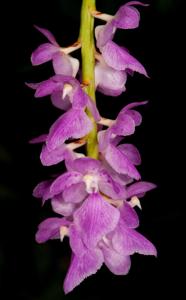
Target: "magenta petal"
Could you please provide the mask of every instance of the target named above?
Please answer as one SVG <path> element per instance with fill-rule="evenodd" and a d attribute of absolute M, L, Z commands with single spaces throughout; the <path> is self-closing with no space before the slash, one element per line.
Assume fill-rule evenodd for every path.
<path fill-rule="evenodd" d="M 78 172 L 70 171 L 72 172 L 67 172 L 63 174 L 56 179 L 54 181 L 50 188 L 51 193 L 54 195 L 61 193 L 64 189 L 69 187 L 73 184 L 79 183 L 82 179 L 82 175 Z"/>
<path fill-rule="evenodd" d="M 149 101 L 144 101 L 142 102 L 134 102 L 127 105 L 121 110 L 120 114 L 126 114 L 132 118 L 135 123 L 135 126 L 139 126 L 140 125 L 142 121 L 142 117 L 140 113 L 135 110 L 133 110 L 133 108 L 143 105 L 147 104 L 148 102 Z"/>
<path fill-rule="evenodd" d="M 54 180 L 46 180 L 48 181 L 43 181 L 38 184 L 34 189 L 33 192 L 33 196 L 37 198 L 41 198 L 43 199 L 43 203 L 47 200 L 51 198 L 50 187 L 53 181 Z"/>
<path fill-rule="evenodd" d="M 73 289 L 77 286 L 86 278 L 91 275 L 96 273 L 101 267 L 103 263 L 103 256 L 100 250 L 96 249 L 97 250 L 87 250 L 81 257 L 75 256 L 77 255 L 72 255 L 72 258 L 70 266 L 64 282 L 64 290 L 66 294 L 73 290 Z"/>
<path fill-rule="evenodd" d="M 53 55 L 53 67 L 56 74 L 67 75 L 67 76 L 71 76 L 75 77 L 78 71 L 79 67 L 79 60 L 70 56 L 66 54 L 61 51 L 59 51 Z"/>
<path fill-rule="evenodd" d="M 51 151 L 49 151 L 46 145 L 43 145 L 42 150 L 40 156 L 41 163 L 45 166 L 50 166 L 58 163 L 62 161 L 66 158 L 66 153 L 71 150 L 68 150 L 66 146 L 67 145 L 63 145 L 65 144 L 61 145 L 57 148 Z"/>
<path fill-rule="evenodd" d="M 107 171 L 112 177 L 114 180 L 115 181 L 122 185 L 122 186 L 126 187 L 126 185 L 132 183 L 133 181 L 134 180 L 130 177 L 126 175 L 118 174 L 110 165 L 106 160 L 103 160 L 102 162 L 104 166 L 104 167 Z"/>
<path fill-rule="evenodd" d="M 82 137 L 89 133 L 91 130 L 93 125 L 91 121 L 87 115 L 83 110 L 77 109 L 71 109 L 60 117 L 57 120 L 52 126 L 50 129 L 48 137 L 46 142 L 49 150 L 52 150 L 56 148 L 62 144 L 67 140 L 70 138 L 74 138 L 77 139 Z"/>
<path fill-rule="evenodd" d="M 30 140 L 29 143 L 31 144 L 35 144 L 45 142 L 47 137 L 47 134 L 42 134 L 44 135 L 41 135 Z"/>
<path fill-rule="evenodd" d="M 58 47 L 55 46 L 51 44 L 47 43 L 41 45 L 32 53 L 31 58 L 32 65 L 39 65 L 49 61 L 53 58 L 54 53 L 58 52 L 59 51 Z"/>
<path fill-rule="evenodd" d="M 63 100 L 62 97 L 62 92 L 60 89 L 59 91 L 53 92 L 51 95 L 51 101 L 54 106 L 62 110 L 66 111 L 70 109 L 71 108 L 71 104 L 69 100 L 69 98 L 67 95 Z"/>
<path fill-rule="evenodd" d="M 63 226 L 67 225 L 70 223 L 64 218 L 48 218 L 41 223 L 39 224 L 37 233 L 36 234 L 36 241 L 39 243 L 43 243 L 50 239 L 55 239 L 60 237 L 60 227 Z"/>
<path fill-rule="evenodd" d="M 88 97 L 87 100 L 87 108 L 89 109 L 93 116 L 96 122 L 98 122 L 101 118 L 101 117 L 95 103 L 89 98 L 91 97 Z"/>
<path fill-rule="evenodd" d="M 116 251 L 111 247 L 104 246 L 102 247 L 101 247 L 104 257 L 104 262 L 108 268 L 113 274 L 118 275 L 125 275 L 129 272 L 131 265 L 131 263 L 130 256 L 127 256 L 122 253 L 119 253 Z"/>
<path fill-rule="evenodd" d="M 86 107 L 88 99 L 89 99 L 88 95 L 83 91 L 79 83 L 75 78 L 72 83 L 73 85 L 73 89 L 70 95 L 71 100 L 73 107 L 73 108 L 78 109 L 82 109 Z"/>
<path fill-rule="evenodd" d="M 100 152 L 103 152 L 107 147 L 111 138 L 111 134 L 112 134 L 111 130 L 102 130 L 98 132 L 98 138 L 99 148 Z"/>
<path fill-rule="evenodd" d="M 126 115 L 130 116 L 133 120 L 135 122 L 135 126 L 139 126 L 142 122 L 142 117 L 140 113 L 134 110 L 128 110 L 126 113 Z"/>
<path fill-rule="evenodd" d="M 34 25 L 34 27 L 46 37 L 53 45 L 58 46 L 59 46 L 53 34 L 48 30 L 44 28 L 42 28 L 38 26 Z"/>
<path fill-rule="evenodd" d="M 118 222 L 119 218 L 119 211 L 111 205 L 104 200 L 101 195 L 95 193 L 90 195 L 84 202 L 80 208 L 75 212 L 74 217 L 74 223 L 81 231 L 81 235 L 83 240 L 85 244 L 88 248 L 96 247 L 97 243 L 103 238 L 103 236 L 113 230 L 116 226 Z"/>
<path fill-rule="evenodd" d="M 40 83 L 31 83 L 25 82 L 25 85 L 29 87 L 30 88 L 35 90 L 39 87 Z"/>
<path fill-rule="evenodd" d="M 118 148 L 121 152 L 125 154 L 131 162 L 132 164 L 136 165 L 140 165 L 141 163 L 141 158 L 140 154 L 138 150 L 134 145 L 130 144 L 122 144 L 118 146 Z"/>
<path fill-rule="evenodd" d="M 62 97 L 62 92 L 61 90 L 59 91 L 53 92 L 51 95 L 51 101 L 54 106 L 62 110 L 66 111 L 70 109 L 71 107 L 72 106 L 70 100 L 69 102 L 69 98 L 67 95 L 63 100 Z"/>
<path fill-rule="evenodd" d="M 136 107 L 147 104 L 149 102 L 147 101 L 142 101 L 140 102 L 133 102 L 127 105 L 123 108 L 121 112 L 127 112 L 133 108 Z"/>
<path fill-rule="evenodd" d="M 97 26 L 95 29 L 95 33 L 97 42 L 97 46 L 101 51 L 101 49 L 108 41 L 113 39 L 116 30 L 116 26 L 115 28 L 114 23 L 112 19 L 111 21 L 107 22 L 106 25 Z"/>
<path fill-rule="evenodd" d="M 143 181 L 139 182 L 138 182 L 131 185 L 127 188 L 127 198 L 131 198 L 132 196 L 136 196 L 140 197 L 140 195 L 146 193 L 146 192 L 151 190 L 157 187 L 156 186 L 156 185 L 152 183 Z"/>
<path fill-rule="evenodd" d="M 103 170 L 99 173 L 99 190 L 106 195 L 113 199 L 126 199 L 126 190 L 124 186 L 123 186 L 119 183 L 113 180 L 111 176 L 109 175 L 107 171 Z"/>
<path fill-rule="evenodd" d="M 73 184 L 69 187 L 65 189 L 64 188 L 63 194 L 63 198 L 65 202 L 78 203 L 82 201 L 86 198 L 87 194 L 86 189 L 84 182 L 80 182 L 80 183 Z"/>
<path fill-rule="evenodd" d="M 35 96 L 36 98 L 41 97 L 48 96 L 46 95 L 51 95 L 52 93 L 63 89 L 63 82 L 58 80 L 55 80 L 54 77 L 39 83 L 39 84 L 36 90 Z"/>
<path fill-rule="evenodd" d="M 56 74 L 71 76 L 73 72 L 71 63 L 67 55 L 66 54 L 59 51 L 53 55 L 53 67 Z"/>
<path fill-rule="evenodd" d="M 119 8 L 119 9 L 115 16 L 114 20 L 114 24 L 117 28 L 126 29 L 133 29 L 138 27 L 139 25 L 140 18 L 140 14 L 138 10 L 135 8 L 130 6 L 129 3 L 127 3 Z"/>
<path fill-rule="evenodd" d="M 57 195 L 59 196 L 55 196 L 51 201 L 51 203 L 53 211 L 61 215 L 66 216 L 64 217 L 70 216 L 72 215 L 76 208 L 76 205 L 73 203 L 68 203 L 64 202 L 64 201 L 61 195 Z"/>
<path fill-rule="evenodd" d="M 69 230 L 70 246 L 74 254 L 75 254 L 79 257 L 80 257 L 88 250 L 84 244 L 82 240 L 80 232 L 79 232 L 74 224 L 71 224 L 71 227 L 70 225 Z"/>
<path fill-rule="evenodd" d="M 75 171 L 79 172 L 84 175 L 86 175 L 88 173 L 97 173 L 101 167 L 101 162 L 98 160 L 92 158 L 86 157 L 82 157 L 84 158 L 79 158 L 72 161 L 71 164 L 71 168 Z"/>
<path fill-rule="evenodd" d="M 112 125 L 110 130 L 115 134 L 117 135 L 126 136 L 133 134 L 135 130 L 135 123 L 133 119 L 128 115 L 125 113 L 119 113 L 118 118 L 117 116 L 116 122 Z"/>
<path fill-rule="evenodd" d="M 136 168 L 133 165 L 129 160 L 125 154 L 123 153 L 118 149 L 112 145 L 111 144 L 106 148 L 105 158 L 110 165 L 114 170 L 120 174 L 121 174 L 127 175 L 137 180 L 141 179 L 140 178 L 140 175 Z"/>
<path fill-rule="evenodd" d="M 122 207 L 120 207 L 120 216 L 121 220 L 125 223 L 127 227 L 132 228 L 137 228 L 139 225 L 139 219 L 137 214 L 135 210 L 126 202 L 125 201 Z"/>
<path fill-rule="evenodd" d="M 120 223 L 112 239 L 113 247 L 119 252 L 124 251 L 122 252 L 126 254 L 124 255 L 131 255 L 135 253 L 136 253 L 147 255 L 152 255 L 156 256 L 157 254 L 156 248 L 155 248 L 153 244 L 142 235 L 135 230 L 127 227 L 121 223 Z"/>
<path fill-rule="evenodd" d="M 117 71 L 110 67 L 105 64 L 97 63 L 95 67 L 95 77 L 97 90 L 101 92 L 106 95 L 114 96 L 118 96 L 123 92 L 126 90 L 125 85 L 127 78 L 127 73 L 124 71 Z"/>
<path fill-rule="evenodd" d="M 139 61 L 138 61 L 132 56 L 129 53 L 126 49 L 122 48 L 113 42 L 111 41 L 109 41 L 102 49 L 102 54 L 105 61 L 109 66 L 117 70 L 124 70 L 129 69 L 133 71 L 135 71 L 142 74 L 146 76 L 148 76 L 145 69 Z"/>

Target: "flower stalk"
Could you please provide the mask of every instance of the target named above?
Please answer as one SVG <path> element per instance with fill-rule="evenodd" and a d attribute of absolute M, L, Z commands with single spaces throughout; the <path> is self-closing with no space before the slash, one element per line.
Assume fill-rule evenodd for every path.
<path fill-rule="evenodd" d="M 81 14 L 80 37 L 81 46 L 82 62 L 82 81 L 85 86 L 84 88 L 85 92 L 89 95 L 92 101 L 96 103 L 95 90 L 95 55 L 94 32 L 94 18 L 91 13 L 91 11 L 95 11 L 95 0 L 83 0 L 82 3 Z M 87 156 L 97 159 L 98 157 L 98 153 L 97 130 L 97 125 L 94 118 L 89 110 L 87 110 L 87 114 L 93 123 L 93 128 L 87 136 L 87 146 L 86 144 L 87 152 Z"/>

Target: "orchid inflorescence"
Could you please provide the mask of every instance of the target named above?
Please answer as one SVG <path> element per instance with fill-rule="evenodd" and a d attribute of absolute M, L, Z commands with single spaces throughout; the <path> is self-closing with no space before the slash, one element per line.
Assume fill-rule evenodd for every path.
<path fill-rule="evenodd" d="M 59 45 L 51 32 L 46 29 L 35 26 L 49 41 L 41 45 L 32 53 L 31 59 L 32 65 L 39 65 L 51 60 L 55 75 L 41 83 L 27 83 L 28 86 L 35 90 L 35 98 L 50 96 L 52 104 L 64 112 L 52 125 L 48 133 L 33 139 L 30 143 L 43 143 L 40 159 L 43 166 L 51 166 L 64 161 L 67 171 L 56 177 L 39 183 L 35 188 L 33 194 L 37 198 L 42 198 L 43 204 L 50 199 L 52 210 L 60 216 L 46 219 L 39 226 L 36 236 L 36 242 L 43 243 L 50 239 L 58 239 L 62 241 L 67 235 L 72 251 L 72 256 L 70 266 L 64 282 L 64 293 L 70 292 L 87 277 L 97 272 L 104 263 L 113 274 L 124 275 L 128 273 L 131 265 L 130 256 L 135 253 L 147 255 L 156 255 L 156 247 L 136 230 L 139 225 L 139 219 L 134 207 L 141 206 L 139 199 L 156 186 L 149 182 L 141 181 L 141 177 L 136 167 L 142 162 L 139 152 L 135 146 L 124 141 L 135 132 L 135 128 L 141 124 L 143 118 L 136 108 L 146 104 L 146 101 L 131 103 L 125 106 L 119 113 L 115 120 L 102 118 L 96 106 L 95 95 L 96 90 L 106 95 L 113 96 L 118 96 L 126 90 L 127 77 L 136 72 L 148 76 L 146 71 L 142 64 L 131 55 L 127 49 L 118 45 L 113 40 L 116 29 L 133 29 L 139 27 L 140 15 L 135 6 L 147 6 L 139 1 L 132 1 L 120 7 L 114 17 L 110 15 L 96 11 L 95 0 L 82 0 L 80 35 L 78 41 L 69 47 L 63 48 Z M 79 74 L 79 60 L 71 56 L 71 52 L 81 49 L 82 57 L 82 70 Z M 107 23 L 95 28 L 96 48 L 94 44 L 94 18 L 98 18 Z M 86 155 L 79 151 L 86 146 Z"/>

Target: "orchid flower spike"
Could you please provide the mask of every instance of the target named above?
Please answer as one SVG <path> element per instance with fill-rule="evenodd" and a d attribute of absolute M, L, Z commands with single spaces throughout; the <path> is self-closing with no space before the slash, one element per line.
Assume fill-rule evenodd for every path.
<path fill-rule="evenodd" d="M 136 209 L 142 207 L 142 199 L 146 193 L 155 188 L 155 184 L 143 180 L 138 168 L 142 161 L 140 153 L 136 146 L 126 140 L 133 135 L 142 122 L 142 116 L 139 111 L 148 101 L 143 101 L 130 103 L 122 108 L 115 119 L 109 119 L 100 115 L 96 102 L 96 91 L 108 96 L 116 97 L 127 90 L 127 77 L 135 72 L 148 76 L 146 71 L 142 64 L 130 54 L 128 50 L 114 42 L 114 36 L 117 29 L 128 30 L 138 28 L 140 20 L 140 13 L 136 7 L 147 5 L 137 1 L 132 1 L 120 7 L 114 16 L 98 12 L 95 4 L 96 0 L 82 0 L 80 31 L 79 40 L 65 49 L 60 46 L 51 32 L 46 29 L 36 26 L 34 27 L 47 38 L 48 42 L 41 45 L 32 53 L 31 62 L 35 66 L 52 60 L 54 72 L 50 78 L 38 83 L 26 83 L 29 87 L 35 91 L 35 98 L 49 97 L 53 105 L 59 109 L 59 116 L 50 127 L 48 132 L 32 139 L 31 144 L 41 143 L 42 147 L 40 155 L 41 164 L 45 166 L 51 166 L 64 162 L 65 170 L 54 176 L 37 184 L 33 191 L 33 196 L 41 200 L 42 205 L 48 202 L 54 215 L 46 219 L 39 224 L 36 236 L 37 243 L 44 243 L 51 239 L 57 239 L 62 243 L 65 237 L 69 239 L 69 243 L 72 250 L 71 260 L 64 283 L 64 293 L 69 293 L 87 277 L 97 272 L 103 264 L 115 275 L 127 275 L 130 269 L 132 255 L 136 253 L 146 255 L 157 256 L 157 251 L 154 245 L 138 231 L 140 221 Z M 81 67 L 79 60 L 71 56 L 72 52 L 81 48 Z M 105 24 L 94 28 L 94 18 L 100 18 Z M 94 42 L 94 32 L 96 40 L 96 46 Z"/>

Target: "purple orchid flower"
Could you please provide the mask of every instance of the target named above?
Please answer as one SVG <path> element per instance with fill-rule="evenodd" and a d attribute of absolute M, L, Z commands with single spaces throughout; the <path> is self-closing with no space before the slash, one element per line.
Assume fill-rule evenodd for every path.
<path fill-rule="evenodd" d="M 134 166 L 135 165 L 139 165 L 141 162 L 141 158 L 139 152 L 136 147 L 130 144 L 124 144 L 118 145 L 121 140 L 122 135 L 124 137 L 133 134 L 135 130 L 135 127 L 140 125 L 142 120 L 141 114 L 135 110 L 132 109 L 137 106 L 146 104 L 148 102 L 138 102 L 132 103 L 123 108 L 114 122 L 113 120 L 101 119 L 100 123 L 111 127 L 98 133 L 99 149 L 102 155 L 102 159 L 104 158 L 107 162 L 117 173 L 126 175 L 137 180 L 140 180 L 140 175 Z"/>
<path fill-rule="evenodd" d="M 100 161 L 86 157 L 82 157 L 74 160 L 70 160 L 66 162 L 68 177 L 68 183 L 70 180 L 70 184 L 67 183 L 66 173 L 58 177 L 52 184 L 50 188 L 51 195 L 56 195 L 63 192 L 63 200 L 66 202 L 73 202 L 78 203 L 84 200 L 87 195 L 92 193 L 99 192 L 110 198 L 115 199 L 126 199 L 126 189 L 119 183 L 114 181 L 108 172 L 103 167 Z"/>
<path fill-rule="evenodd" d="M 147 73 L 145 69 L 141 63 L 131 55 L 127 49 L 119 46 L 115 43 L 112 40 L 117 29 L 117 28 L 126 29 L 132 29 L 138 27 L 140 18 L 139 11 L 132 5 L 140 5 L 147 6 L 140 2 L 136 1 L 132 1 L 120 7 L 118 11 L 115 16 L 112 16 L 104 14 L 96 14 L 95 12 L 95 17 L 97 17 L 107 21 L 106 25 L 96 26 L 95 32 L 97 43 L 98 48 L 102 54 L 104 60 L 109 67 L 118 71 L 122 71 L 137 72 L 144 75 L 148 77 Z"/>
<path fill-rule="evenodd" d="M 78 109 L 85 109 L 86 107 L 90 110 L 96 121 L 99 121 L 100 117 L 99 113 L 96 106 L 91 100 L 89 96 L 84 92 L 79 82 L 74 78 L 70 76 L 60 75 L 55 75 L 47 80 L 43 81 L 39 83 L 25 83 L 32 89 L 36 90 L 35 97 L 38 98 L 50 95 L 53 105 L 63 110 L 67 110 L 71 107 Z"/>
<path fill-rule="evenodd" d="M 84 155 L 80 153 L 76 153 L 74 150 L 84 145 L 85 144 L 85 140 L 81 139 L 67 144 L 65 143 L 63 144 L 51 151 L 49 151 L 47 147 L 45 142 L 46 142 L 48 136 L 47 134 L 43 134 L 30 140 L 29 143 L 32 144 L 43 143 L 44 141 L 41 152 L 40 157 L 41 163 L 45 166 L 50 166 L 58 163 L 63 161 L 64 160 L 71 160 L 84 156 Z"/>
<path fill-rule="evenodd" d="M 76 79 L 69 76 L 60 75 L 56 75 L 47 80 L 40 83 L 32 84 L 27 84 L 30 88 L 36 89 L 35 97 L 41 97 L 51 95 L 54 105 L 59 99 L 59 95 L 61 98 L 61 107 L 59 107 L 64 109 L 63 102 L 63 98 L 69 102 L 69 110 L 60 117 L 52 126 L 46 139 L 46 147 L 43 148 L 42 155 L 55 157 L 58 159 L 54 163 L 60 162 L 60 155 L 62 161 L 66 152 L 66 148 L 63 147 L 64 142 L 70 138 L 78 139 L 83 137 L 91 131 L 93 125 L 91 121 L 87 115 L 84 111 L 86 107 L 90 110 L 95 120 L 100 121 L 100 116 L 96 106 L 91 100 L 87 94 L 83 91 L 79 83 Z M 66 86 L 68 89 L 68 101 L 64 95 Z M 53 164 L 51 160 L 50 165 Z M 45 158 L 46 163 L 45 164 L 46 166 L 47 162 Z M 66 107 L 66 101 L 65 104 Z"/>
<path fill-rule="evenodd" d="M 36 236 L 36 240 L 40 243 L 45 242 L 49 239 L 60 238 L 62 242 L 65 235 L 69 236 L 70 243 L 73 253 L 69 269 L 64 282 L 64 287 L 65 293 L 69 292 L 82 282 L 85 278 L 97 272 L 101 267 L 104 262 L 109 270 L 116 275 L 126 275 L 129 271 L 131 264 L 130 255 L 137 253 L 148 255 L 157 255 L 156 250 L 152 243 L 150 242 L 134 229 L 139 226 L 139 220 L 135 210 L 130 207 L 130 205 L 124 202 L 123 206 L 117 209 L 105 201 L 103 197 L 96 193 L 92 193 L 75 212 L 73 216 L 73 220 L 70 222 L 64 218 L 50 218 L 42 222 L 39 226 Z"/>
<path fill-rule="evenodd" d="M 120 7 L 115 16 L 110 15 L 106 14 L 97 13 L 95 12 L 94 16 L 107 22 L 106 25 L 101 25 L 96 27 L 97 44 L 98 48 L 99 48 L 103 47 L 106 43 L 113 39 L 115 33 L 117 29 L 134 29 L 138 27 L 139 25 L 140 18 L 140 14 L 138 10 L 133 6 L 136 5 L 147 6 L 149 5 L 138 1 L 131 1 L 127 3 Z"/>
<path fill-rule="evenodd" d="M 54 70 L 56 74 L 61 74 L 75 77 L 78 71 L 79 67 L 79 63 L 78 59 L 72 57 L 68 54 L 75 50 L 79 48 L 80 46 L 79 44 L 66 48 L 62 48 L 60 47 L 52 33 L 46 29 L 36 26 L 34 27 L 39 31 L 47 38 L 50 43 L 45 43 L 41 45 L 32 53 L 31 57 L 31 61 L 33 65 L 39 65 L 49 61 L 52 60 Z"/>
<path fill-rule="evenodd" d="M 101 55 L 98 55 L 100 56 L 96 56 L 99 58 L 97 64 L 96 62 L 95 71 L 95 83 L 97 91 L 98 91 L 106 95 L 113 96 L 118 96 L 123 92 L 126 90 L 125 84 L 127 79 L 127 73 L 124 71 L 116 70 L 108 66 L 103 59 Z"/>

